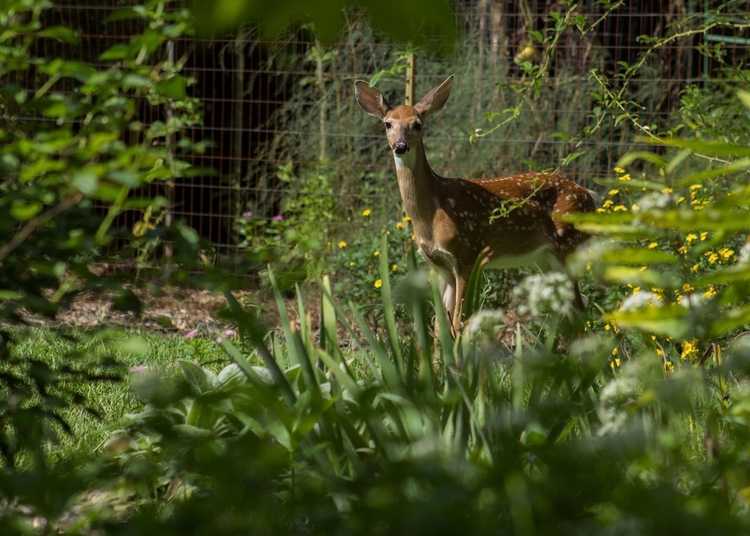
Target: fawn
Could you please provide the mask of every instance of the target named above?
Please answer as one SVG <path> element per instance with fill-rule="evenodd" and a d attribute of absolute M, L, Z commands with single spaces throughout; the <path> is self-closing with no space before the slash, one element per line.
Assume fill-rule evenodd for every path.
<path fill-rule="evenodd" d="M 415 105 L 389 106 L 380 92 L 363 81 L 355 81 L 356 100 L 365 111 L 383 122 L 386 137 L 394 158 L 399 188 L 405 212 L 412 220 L 418 248 L 427 260 L 444 274 L 443 303 L 450 316 L 454 334 L 461 329 L 461 311 L 466 283 L 480 254 L 489 269 L 493 267 L 492 260 L 507 256 L 527 254 L 545 246 L 562 262 L 587 236 L 559 218 L 563 213 L 592 211 L 595 205 L 591 192 L 573 181 L 551 172 L 529 173 L 483 180 L 443 178 L 434 172 L 427 160 L 423 142 L 424 123 L 430 115 L 441 109 L 449 98 L 453 77 L 453 75 L 431 90 Z M 582 306 L 582 301 L 575 283 L 577 305 Z"/>

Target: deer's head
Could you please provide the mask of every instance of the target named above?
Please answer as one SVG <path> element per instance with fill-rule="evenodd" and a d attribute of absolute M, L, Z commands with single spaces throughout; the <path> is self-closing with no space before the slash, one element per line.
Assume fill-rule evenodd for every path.
<path fill-rule="evenodd" d="M 379 91 L 363 81 L 355 81 L 355 95 L 358 103 L 366 112 L 382 121 L 390 148 L 397 157 L 405 155 L 421 143 L 423 131 L 423 122 L 426 117 L 442 108 L 449 96 L 453 77 L 452 75 L 439 85 L 432 89 L 414 106 L 408 105 L 390 106 Z"/>

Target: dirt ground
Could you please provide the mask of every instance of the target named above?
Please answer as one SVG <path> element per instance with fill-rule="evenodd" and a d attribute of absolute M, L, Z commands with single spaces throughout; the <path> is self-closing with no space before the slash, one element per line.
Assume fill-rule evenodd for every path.
<path fill-rule="evenodd" d="M 113 326 L 129 328 L 138 328 L 196 336 L 230 329 L 229 325 L 216 317 L 216 313 L 226 304 L 223 294 L 204 290 L 173 287 L 162 287 L 155 293 L 150 290 L 130 287 L 141 301 L 143 308 L 141 315 L 115 310 L 112 306 L 112 295 L 105 293 L 84 292 L 75 298 L 70 307 L 60 312 L 55 319 L 30 318 L 31 323 L 41 325 L 52 325 L 82 328 Z M 234 295 L 242 302 L 250 299 L 250 292 L 244 291 Z"/>

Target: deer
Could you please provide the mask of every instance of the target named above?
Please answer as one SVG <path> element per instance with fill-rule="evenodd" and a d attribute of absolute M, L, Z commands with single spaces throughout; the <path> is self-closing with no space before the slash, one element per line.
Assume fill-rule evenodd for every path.
<path fill-rule="evenodd" d="M 457 335 L 462 328 L 461 314 L 466 284 L 477 261 L 486 268 L 501 267 L 503 257 L 527 255 L 547 247 L 562 264 L 570 253 L 586 239 L 587 235 L 562 219 L 563 215 L 575 212 L 587 212 L 596 208 L 592 192 L 556 172 L 532 172 L 486 179 L 445 178 L 434 172 L 426 157 L 424 139 L 425 125 L 430 116 L 443 108 L 450 94 L 453 79 L 452 75 L 432 89 L 415 105 L 390 106 L 380 92 L 362 80 L 355 81 L 355 99 L 364 111 L 382 122 L 389 148 L 392 153 L 404 211 L 412 222 L 416 245 L 422 256 L 442 274 L 442 302 L 450 318 L 453 335 Z M 583 303 L 577 284 L 574 280 L 576 303 L 582 309 Z"/>

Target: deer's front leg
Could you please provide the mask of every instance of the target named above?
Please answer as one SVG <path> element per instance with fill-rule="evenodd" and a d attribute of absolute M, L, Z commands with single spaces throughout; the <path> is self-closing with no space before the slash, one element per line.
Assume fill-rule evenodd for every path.
<path fill-rule="evenodd" d="M 455 277 L 455 294 L 453 311 L 452 316 L 452 326 L 455 337 L 460 333 L 462 325 L 461 317 L 464 295 L 466 284 L 466 278 L 462 275 L 456 272 Z"/>

